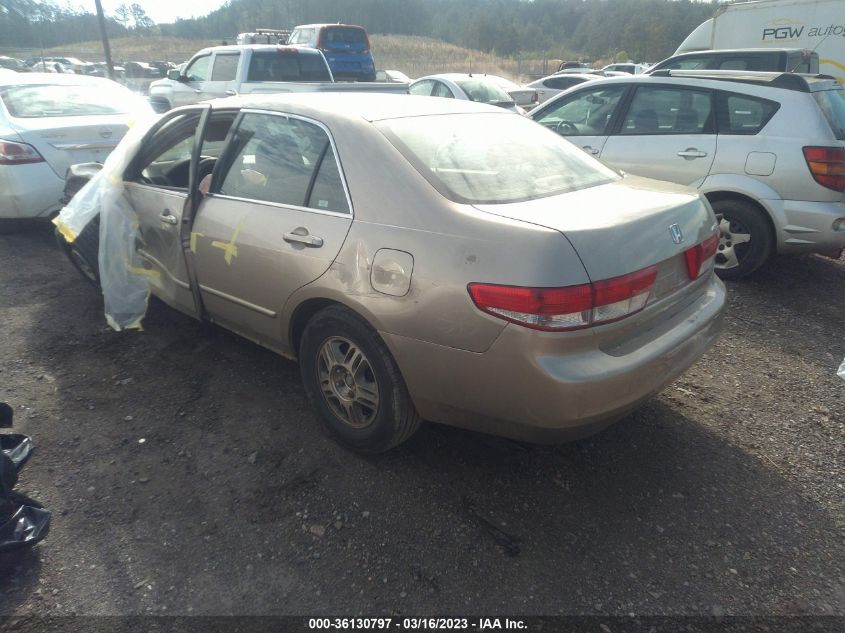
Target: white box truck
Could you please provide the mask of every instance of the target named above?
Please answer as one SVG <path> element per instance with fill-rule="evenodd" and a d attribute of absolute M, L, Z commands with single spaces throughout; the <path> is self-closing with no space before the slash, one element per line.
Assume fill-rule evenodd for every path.
<path fill-rule="evenodd" d="M 681 43 L 675 54 L 693 51 L 744 48 L 803 48 L 813 50 L 819 54 L 819 72 L 836 77 L 839 82 L 845 84 L 845 0 L 755 0 L 721 5 L 716 11 L 714 17 L 701 24 Z"/>

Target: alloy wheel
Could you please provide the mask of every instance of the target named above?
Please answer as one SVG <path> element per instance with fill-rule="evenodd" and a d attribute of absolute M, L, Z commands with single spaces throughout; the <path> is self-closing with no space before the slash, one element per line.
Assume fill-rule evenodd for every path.
<path fill-rule="evenodd" d="M 379 386 L 369 360 L 357 344 L 344 337 L 330 337 L 323 342 L 318 351 L 316 362 L 316 372 L 322 395 L 335 415 L 346 424 L 354 428 L 363 428 L 372 424 L 379 410 Z"/>
<path fill-rule="evenodd" d="M 717 214 L 718 225 L 720 233 L 720 237 L 715 260 L 716 269 L 730 269 L 739 266 L 748 249 L 751 239 L 751 234 L 745 226 L 736 220 L 727 218 L 722 214 Z"/>

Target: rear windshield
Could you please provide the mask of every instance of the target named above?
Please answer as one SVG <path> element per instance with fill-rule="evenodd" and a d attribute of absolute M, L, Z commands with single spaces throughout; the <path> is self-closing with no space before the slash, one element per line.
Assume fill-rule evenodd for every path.
<path fill-rule="evenodd" d="M 321 55 L 315 54 L 307 54 L 295 51 L 257 50 L 253 52 L 249 67 L 247 81 L 252 82 L 294 81 L 309 82 L 327 82 L 331 80 L 328 68 Z"/>
<path fill-rule="evenodd" d="M 479 113 L 413 117 L 382 121 L 375 124 L 412 165 L 424 177 L 445 197 L 456 202 L 475 204 L 490 204 L 516 202 L 546 197 L 606 183 L 618 179 L 617 175 L 556 134 L 520 116 L 512 114 Z"/>
<path fill-rule="evenodd" d="M 363 29 L 351 27 L 326 27 L 324 34 L 324 44 L 366 44 L 366 35 Z"/>
<path fill-rule="evenodd" d="M 837 89 L 814 92 L 813 95 L 838 140 L 845 140 L 845 91 L 841 87 Z"/>
<path fill-rule="evenodd" d="M 455 82 L 466 94 L 469 100 L 481 103 L 492 104 L 513 103 L 512 98 L 501 88 L 489 80 L 472 78 L 468 79 L 456 80 Z"/>
<path fill-rule="evenodd" d="M 121 86 L 104 83 L 93 85 L 29 85 L 9 86 L 0 88 L 0 97 L 12 117 L 20 118 L 55 117 L 122 114 L 141 110 L 141 99 Z"/>

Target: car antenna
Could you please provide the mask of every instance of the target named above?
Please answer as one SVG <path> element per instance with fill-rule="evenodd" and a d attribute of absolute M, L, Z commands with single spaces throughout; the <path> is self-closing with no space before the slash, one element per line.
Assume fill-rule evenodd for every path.
<path fill-rule="evenodd" d="M 826 36 L 819 41 L 813 49 L 809 50 L 809 52 L 806 56 L 808 59 L 807 61 L 809 62 L 809 58 L 812 53 L 831 35 L 830 31 Z M 791 69 L 787 72 L 794 73 L 798 66 L 804 62 L 805 58 L 804 52 L 808 50 L 803 48 L 802 53 L 801 60 Z"/>

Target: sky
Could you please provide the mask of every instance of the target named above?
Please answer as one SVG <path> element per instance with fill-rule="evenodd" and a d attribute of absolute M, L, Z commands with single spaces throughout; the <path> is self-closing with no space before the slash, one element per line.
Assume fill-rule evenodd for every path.
<path fill-rule="evenodd" d="M 203 16 L 224 4 L 225 0 L 135 0 L 145 11 L 148 16 L 156 23 L 166 23 L 173 22 L 178 18 L 187 18 Z M 107 15 L 114 15 L 115 9 L 121 4 L 131 4 L 133 0 L 102 0 L 104 10 Z M 83 7 L 93 13 L 95 9 L 93 0 L 84 1 Z"/>

